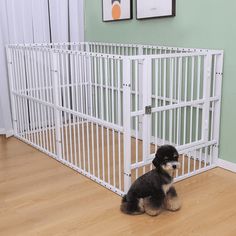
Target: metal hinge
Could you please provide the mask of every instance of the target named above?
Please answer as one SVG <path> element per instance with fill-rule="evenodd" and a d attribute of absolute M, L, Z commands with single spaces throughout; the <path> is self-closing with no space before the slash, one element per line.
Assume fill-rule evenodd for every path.
<path fill-rule="evenodd" d="M 128 174 L 124 172 L 124 176 L 125 174 L 126 176 L 131 177 L 131 173 Z"/>
<path fill-rule="evenodd" d="M 145 109 L 145 114 L 149 114 L 150 115 L 152 111 L 152 107 L 150 106 L 146 106 Z"/>
<path fill-rule="evenodd" d="M 59 71 L 55 69 L 51 69 L 51 72 L 53 72 L 57 73 Z"/>
<path fill-rule="evenodd" d="M 123 86 L 126 87 L 131 87 L 131 84 L 129 84 L 123 83 Z"/>
<path fill-rule="evenodd" d="M 138 60 L 138 64 L 141 65 L 143 65 L 143 59 L 139 59 L 141 60 Z"/>

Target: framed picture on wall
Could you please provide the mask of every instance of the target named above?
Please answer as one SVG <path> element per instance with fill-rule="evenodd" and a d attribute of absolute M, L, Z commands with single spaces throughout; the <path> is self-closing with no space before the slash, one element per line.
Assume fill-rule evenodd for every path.
<path fill-rule="evenodd" d="M 102 11 L 103 21 L 105 22 L 114 21 L 127 20 L 132 19 L 132 0 L 102 0 Z"/>
<path fill-rule="evenodd" d="M 136 0 L 136 7 L 137 19 L 144 19 L 153 18 L 168 17 L 175 16 L 176 12 L 176 0 Z"/>

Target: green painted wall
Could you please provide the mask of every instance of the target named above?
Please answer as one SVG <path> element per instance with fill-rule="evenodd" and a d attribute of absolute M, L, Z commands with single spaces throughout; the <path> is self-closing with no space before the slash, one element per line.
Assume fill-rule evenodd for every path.
<path fill-rule="evenodd" d="M 120 22 L 112 22 L 106 23 L 102 22 L 101 0 L 85 0 L 85 40 L 90 41 L 115 42 L 130 43 L 145 43 L 162 45 L 219 49 L 223 49 L 225 53 L 224 68 L 223 90 L 221 130 L 220 158 L 236 163 L 236 156 L 234 152 L 234 147 L 236 144 L 236 126 L 235 122 L 236 118 L 236 0 L 229 0 L 225 1 L 221 0 L 176 0 L 177 4 L 176 17 L 172 18 L 155 19 L 149 20 L 137 21 L 134 13 L 134 19 Z M 135 9 L 135 0 L 134 5 L 133 9 Z"/>

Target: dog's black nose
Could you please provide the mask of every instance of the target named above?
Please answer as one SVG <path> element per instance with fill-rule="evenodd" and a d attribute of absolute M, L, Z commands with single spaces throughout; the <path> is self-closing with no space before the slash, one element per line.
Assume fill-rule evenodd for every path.
<path fill-rule="evenodd" d="M 174 170 L 175 169 L 178 167 L 175 165 L 172 166 Z"/>

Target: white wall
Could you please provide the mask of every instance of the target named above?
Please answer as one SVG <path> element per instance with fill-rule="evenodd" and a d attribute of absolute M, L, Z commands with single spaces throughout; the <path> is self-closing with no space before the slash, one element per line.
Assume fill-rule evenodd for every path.
<path fill-rule="evenodd" d="M 53 42 L 84 41 L 84 13 L 83 0 L 0 0 L 0 134 L 4 130 L 7 135 L 12 135 L 12 127 L 9 96 L 5 51 L 5 45 L 11 43 L 35 43 L 50 42 L 51 39 Z"/>
<path fill-rule="evenodd" d="M 7 134 L 7 136 L 10 136 L 12 133 L 12 124 L 11 119 L 10 104 L 8 88 L 7 73 L 5 55 L 5 50 L 3 46 L 4 44 L 3 36 L 1 28 L 0 29 L 0 134 Z"/>
<path fill-rule="evenodd" d="M 3 134 L 5 134 L 5 123 L 2 115 L 0 115 L 0 135 Z M 0 111 L 2 111 L 1 99 L 0 102 Z"/>

